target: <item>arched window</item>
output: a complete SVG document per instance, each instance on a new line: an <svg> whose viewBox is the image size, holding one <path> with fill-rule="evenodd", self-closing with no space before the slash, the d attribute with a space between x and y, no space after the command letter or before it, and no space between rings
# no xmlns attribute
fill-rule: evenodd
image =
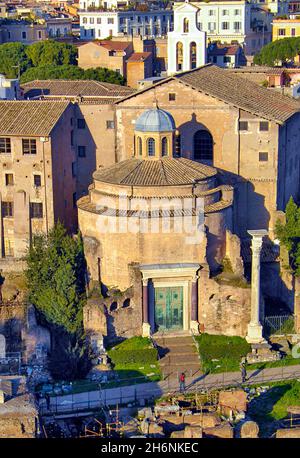
<svg viewBox="0 0 300 458"><path fill-rule="evenodd" d="M182 42L178 42L176 46L176 65L177 71L178 71L182 70L183 62L183 46Z"/></svg>
<svg viewBox="0 0 300 458"><path fill-rule="evenodd" d="M197 65L197 46L195 42L191 42L190 45L190 67L191 69L195 69Z"/></svg>
<svg viewBox="0 0 300 458"><path fill-rule="evenodd" d="M181 155L181 136L179 132L177 135L176 133L175 140L175 155L176 157L180 157Z"/></svg>
<svg viewBox="0 0 300 458"><path fill-rule="evenodd" d="M155 140L153 138L149 138L147 141L147 150L148 156L155 156Z"/></svg>
<svg viewBox="0 0 300 458"><path fill-rule="evenodd" d="M183 32L185 33L189 33L189 20L186 18L184 18L183 25Z"/></svg>
<svg viewBox="0 0 300 458"><path fill-rule="evenodd" d="M142 141L141 137L138 137L137 140L137 153L140 157L142 154Z"/></svg>
<svg viewBox="0 0 300 458"><path fill-rule="evenodd" d="M165 137L163 137L162 140L162 156L167 156L168 154L168 139Z"/></svg>
<svg viewBox="0 0 300 458"><path fill-rule="evenodd" d="M200 130L195 133L194 138L194 159L197 160L207 160L212 161L213 159L213 140L212 136L209 131L204 130Z"/></svg>

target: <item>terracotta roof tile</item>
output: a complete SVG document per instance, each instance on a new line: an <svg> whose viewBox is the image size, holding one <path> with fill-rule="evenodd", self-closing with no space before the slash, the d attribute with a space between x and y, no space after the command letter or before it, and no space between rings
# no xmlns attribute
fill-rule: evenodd
<svg viewBox="0 0 300 458"><path fill-rule="evenodd" d="M107 98L111 97L120 98L135 92L134 90L126 86L124 86L108 83L91 80L36 80L23 84L24 94L24 98L36 98L40 96L46 97L49 96L75 97L82 96L83 98L88 97L102 97Z"/></svg>
<svg viewBox="0 0 300 458"><path fill-rule="evenodd" d="M69 104L69 102L57 101L49 101L45 102L41 101L0 101L0 135L13 135L36 136L48 136Z"/></svg>
<svg viewBox="0 0 300 458"><path fill-rule="evenodd" d="M213 65L206 65L191 71L178 74L173 76L183 83L191 86L196 89L220 100L256 115L276 122L282 124L294 114L300 111L298 102L286 96L271 91L258 85L253 82Z"/></svg>
<svg viewBox="0 0 300 458"><path fill-rule="evenodd" d="M163 158L160 160L144 160L132 158L113 165L102 170L94 172L94 180L110 183L137 186L168 186L189 184L196 180L204 180L217 174L217 170L212 167L183 158Z"/></svg>
<svg viewBox="0 0 300 458"><path fill-rule="evenodd" d="M128 62L137 62L144 61L152 55L152 53L150 52L136 52L131 55L127 61Z"/></svg>

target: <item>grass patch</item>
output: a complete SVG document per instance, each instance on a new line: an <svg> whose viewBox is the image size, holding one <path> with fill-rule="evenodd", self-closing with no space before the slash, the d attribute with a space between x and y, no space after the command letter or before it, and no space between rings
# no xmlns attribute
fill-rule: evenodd
<svg viewBox="0 0 300 458"><path fill-rule="evenodd" d="M286 382L267 383L271 387L268 391L253 399L249 405L248 413L251 418L259 424L261 437L269 437L279 428L283 426L282 420L286 419L288 416L287 408L290 406L300 406L300 382L295 380L292 381Z"/></svg>
<svg viewBox="0 0 300 458"><path fill-rule="evenodd" d="M154 348L150 339L141 337L132 337L134 338L127 339L111 348L108 350L108 354L114 366L114 369L117 373L120 380L135 378L141 378L141 381L156 381L161 379L161 375L158 360L158 353L156 348Z"/></svg>
<svg viewBox="0 0 300 458"><path fill-rule="evenodd" d="M216 373L225 372L238 371L241 358L246 356L251 351L251 347L246 340L240 337L229 337L221 335L216 335L202 334L196 337L198 344L199 352L201 360L202 368L205 372Z"/></svg>

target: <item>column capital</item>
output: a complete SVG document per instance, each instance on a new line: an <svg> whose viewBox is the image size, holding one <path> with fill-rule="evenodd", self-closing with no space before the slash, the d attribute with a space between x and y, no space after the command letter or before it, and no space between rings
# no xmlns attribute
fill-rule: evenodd
<svg viewBox="0 0 300 458"><path fill-rule="evenodd" d="M193 282L191 283L195 283L199 280L199 276L197 275L195 275L193 276L191 281Z"/></svg>
<svg viewBox="0 0 300 458"><path fill-rule="evenodd" d="M142 281L143 286L148 286L149 278L143 278Z"/></svg>

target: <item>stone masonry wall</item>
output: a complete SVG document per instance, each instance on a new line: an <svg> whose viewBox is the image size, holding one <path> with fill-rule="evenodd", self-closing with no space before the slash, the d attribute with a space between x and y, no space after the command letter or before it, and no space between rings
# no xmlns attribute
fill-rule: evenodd
<svg viewBox="0 0 300 458"><path fill-rule="evenodd" d="M221 334L231 336L238 336L245 337L247 332L247 326L250 321L250 305L251 289L239 287L235 285L219 284L213 279L209 279L209 269L206 267L199 272L199 316L200 328L202 332L206 332L210 334Z"/></svg>

